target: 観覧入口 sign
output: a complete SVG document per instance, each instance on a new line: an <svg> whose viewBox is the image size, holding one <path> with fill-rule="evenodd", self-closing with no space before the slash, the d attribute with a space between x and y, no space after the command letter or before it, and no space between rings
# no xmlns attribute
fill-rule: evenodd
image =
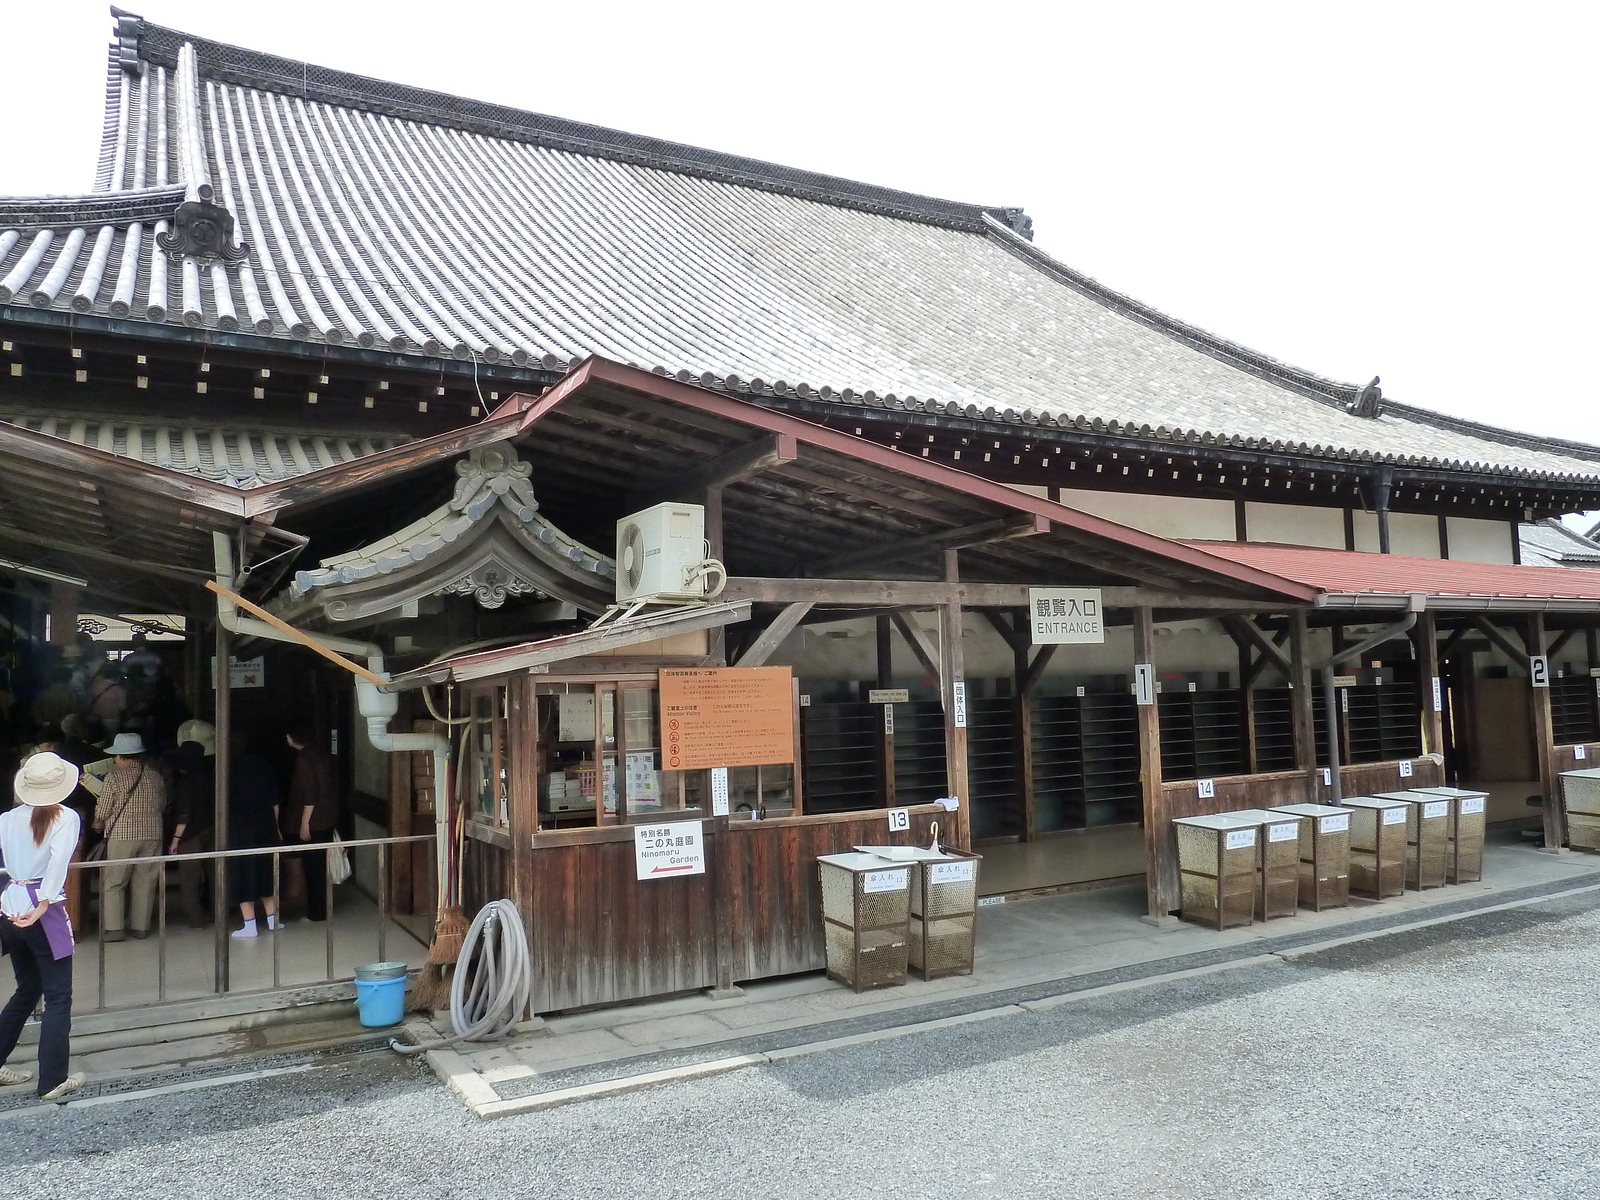
<svg viewBox="0 0 1600 1200"><path fill-rule="evenodd" d="M635 826L636 877L640 880L656 879L705 873L704 843L701 834L701 821L675 821L663 824Z"/></svg>
<svg viewBox="0 0 1600 1200"><path fill-rule="evenodd" d="M710 768L790 763L794 761L794 705L790 667L765 667L759 668L664 669L659 672L659 697L663 739L663 768L669 770L697 770Z"/></svg>
<svg viewBox="0 0 1600 1200"><path fill-rule="evenodd" d="M1103 607L1100 588L1035 588L1029 587L1029 610L1033 645L1104 643Z"/></svg>

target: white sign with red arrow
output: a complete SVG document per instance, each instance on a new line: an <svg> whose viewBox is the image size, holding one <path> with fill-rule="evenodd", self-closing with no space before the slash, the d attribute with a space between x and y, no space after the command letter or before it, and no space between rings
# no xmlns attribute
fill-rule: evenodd
<svg viewBox="0 0 1600 1200"><path fill-rule="evenodd" d="M705 873L704 843L702 837L702 821L676 821L670 823L635 826L635 847L637 880L661 879Z"/></svg>

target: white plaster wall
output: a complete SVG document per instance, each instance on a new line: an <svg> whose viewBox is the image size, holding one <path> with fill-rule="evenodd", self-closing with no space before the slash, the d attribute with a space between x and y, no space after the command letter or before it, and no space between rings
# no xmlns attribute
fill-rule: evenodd
<svg viewBox="0 0 1600 1200"><path fill-rule="evenodd" d="M358 719L355 734L352 738L352 780L354 788L378 799L389 799L389 755L373 747Z"/></svg>
<svg viewBox="0 0 1600 1200"><path fill-rule="evenodd" d="M1380 547L1377 514L1358 510L1354 514L1355 550L1364 552L1379 553Z"/></svg>
<svg viewBox="0 0 1600 1200"><path fill-rule="evenodd" d="M1340 549L1345 547L1343 509L1253 502L1246 502L1246 531L1249 542L1274 543Z"/></svg>
<svg viewBox="0 0 1600 1200"><path fill-rule="evenodd" d="M1450 559L1474 562L1510 565L1514 560L1509 521L1494 521L1471 518L1447 517L1447 531Z"/></svg>
<svg viewBox="0 0 1600 1200"><path fill-rule="evenodd" d="M1071 489L1061 489L1061 504L1147 532L1175 539L1235 540L1234 508L1231 501Z"/></svg>
<svg viewBox="0 0 1600 1200"><path fill-rule="evenodd" d="M1438 532L1438 518L1434 515L1406 513L1391 513L1389 519L1392 554L1436 559L1440 557L1440 548Z"/></svg>

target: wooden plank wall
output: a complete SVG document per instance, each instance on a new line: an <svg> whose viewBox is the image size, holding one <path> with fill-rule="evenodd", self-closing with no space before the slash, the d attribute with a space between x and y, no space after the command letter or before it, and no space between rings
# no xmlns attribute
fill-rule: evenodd
<svg viewBox="0 0 1600 1200"><path fill-rule="evenodd" d="M911 830L889 833L886 812L876 811L762 822L739 822L729 826L728 886L726 917L732 927L733 977L736 982L825 969L824 944L817 856L850 851L856 845L928 844L932 823L949 815L935 805L910 809Z"/></svg>
<svg viewBox="0 0 1600 1200"><path fill-rule="evenodd" d="M468 836L464 841L461 866L462 878L462 907L470 920L485 903L511 895L511 855L509 850Z"/></svg>
<svg viewBox="0 0 1600 1200"><path fill-rule="evenodd" d="M717 987L718 926L731 950L733 979L741 981L822 969L824 961L816 856L850 849L857 844L927 843L932 822L950 815L931 804L909 809L910 831L890 835L887 810L731 823L727 834L718 834L714 821L703 822L709 874L657 881L637 881L631 826L541 834L533 848L529 898L525 907L535 974L534 1010L542 1013ZM720 890L712 872L724 870Z"/></svg>

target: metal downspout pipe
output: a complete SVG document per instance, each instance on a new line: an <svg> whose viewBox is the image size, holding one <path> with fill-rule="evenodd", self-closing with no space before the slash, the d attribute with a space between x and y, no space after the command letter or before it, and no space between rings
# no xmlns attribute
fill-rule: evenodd
<svg viewBox="0 0 1600 1200"><path fill-rule="evenodd" d="M1424 608L1425 600L1422 595L1412 595L1406 616L1399 621L1380 630L1358 644L1331 655L1323 671L1323 690L1325 702L1327 747L1330 772L1331 803L1338 804L1342 797L1339 727L1335 706L1336 692L1334 681L1335 668L1343 663L1359 658L1368 651L1410 631L1416 624L1418 613Z"/></svg>
<svg viewBox="0 0 1600 1200"><path fill-rule="evenodd" d="M368 741L378 750L387 753L422 751L432 753L437 812L443 817L436 841L436 854L442 908L448 879L449 830L447 785L451 743L447 737L428 734L390 732L388 726L398 710L398 694L379 691L375 685L358 677L355 682L358 710L365 722ZM267 623L241 615L231 600L217 595L218 623L231 634L260 638L293 645L298 643ZM381 649L373 643L318 634L315 640L343 654L365 657L370 671L388 680ZM234 582L234 566L231 542L225 533L213 532L215 570L218 584L231 589Z"/></svg>

